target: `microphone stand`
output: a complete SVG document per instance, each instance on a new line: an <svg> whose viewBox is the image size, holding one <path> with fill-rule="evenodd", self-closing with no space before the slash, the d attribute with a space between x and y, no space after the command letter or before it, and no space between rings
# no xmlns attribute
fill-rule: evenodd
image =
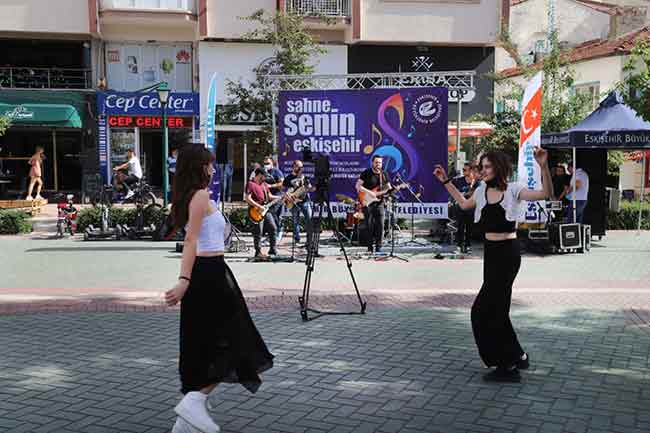
<svg viewBox="0 0 650 433"><path fill-rule="evenodd" d="M416 201L422 205L424 204L420 199L417 194L413 192L410 185L404 189L408 191L411 197L411 203L410 201L411 207L411 239L404 244L407 245L413 244L417 246L427 246L427 243L422 243L415 239L414 220L414 215L413 208ZM399 174L396 176L396 180L403 184L403 182Z"/></svg>

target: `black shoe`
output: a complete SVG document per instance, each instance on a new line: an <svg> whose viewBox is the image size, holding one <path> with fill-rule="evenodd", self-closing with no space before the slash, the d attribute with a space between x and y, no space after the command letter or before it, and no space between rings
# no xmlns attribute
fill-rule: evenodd
<svg viewBox="0 0 650 433"><path fill-rule="evenodd" d="M372 246L369 246L367 249L368 253L372 254L374 251Z"/></svg>
<svg viewBox="0 0 650 433"><path fill-rule="evenodd" d="M529 359L529 355L526 353L524 353L525 359L520 358L516 363L516 368L520 370L525 370L529 368L530 364Z"/></svg>
<svg viewBox="0 0 650 433"><path fill-rule="evenodd" d="M483 376L483 380L487 382L517 383L521 382L521 376L519 371L515 366L511 369L498 368L484 375Z"/></svg>
<svg viewBox="0 0 650 433"><path fill-rule="evenodd" d="M270 249L268 253L269 256L275 256L277 255L277 251L274 249Z"/></svg>

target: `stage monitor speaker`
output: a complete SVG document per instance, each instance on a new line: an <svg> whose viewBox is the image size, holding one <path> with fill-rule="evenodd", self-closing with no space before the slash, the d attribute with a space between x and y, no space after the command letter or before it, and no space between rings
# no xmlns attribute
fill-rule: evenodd
<svg viewBox="0 0 650 433"><path fill-rule="evenodd" d="M582 240L581 225L577 223L572 223L568 224L550 224L551 242L560 250L565 250L578 249L582 247Z"/></svg>

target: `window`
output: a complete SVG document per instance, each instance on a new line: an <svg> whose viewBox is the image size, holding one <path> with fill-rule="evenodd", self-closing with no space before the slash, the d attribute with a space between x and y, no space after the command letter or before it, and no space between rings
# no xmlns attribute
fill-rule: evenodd
<svg viewBox="0 0 650 433"><path fill-rule="evenodd" d="M578 95L588 95L590 102L589 110L593 110L599 105L600 99L600 92L599 83L592 83L580 84L573 87L574 92Z"/></svg>

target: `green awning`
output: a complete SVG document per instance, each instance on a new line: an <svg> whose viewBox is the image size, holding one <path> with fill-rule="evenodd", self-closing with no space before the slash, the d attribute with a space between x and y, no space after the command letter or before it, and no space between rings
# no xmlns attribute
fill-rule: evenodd
<svg viewBox="0 0 650 433"><path fill-rule="evenodd" d="M12 125L37 125L53 127L82 128L82 122L80 114L74 106L66 104L31 103L19 104L8 104L0 102L0 116L7 116L11 121Z"/></svg>

